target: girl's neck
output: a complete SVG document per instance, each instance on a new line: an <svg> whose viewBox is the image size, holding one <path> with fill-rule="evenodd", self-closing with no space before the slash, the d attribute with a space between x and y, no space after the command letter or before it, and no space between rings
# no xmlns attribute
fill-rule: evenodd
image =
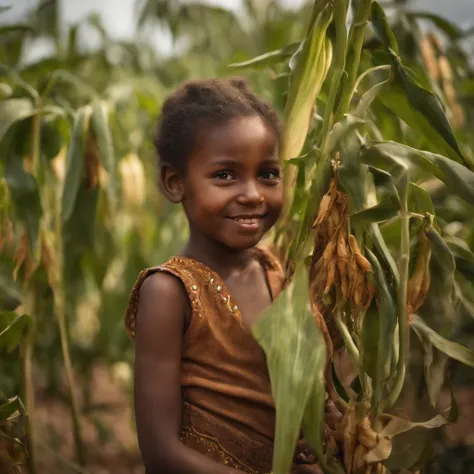
<svg viewBox="0 0 474 474"><path fill-rule="evenodd" d="M254 252L252 248L241 250L233 250L228 247L210 239L203 235L191 231L189 240L182 253L186 257L192 258L204 264L219 274L224 279L235 273L239 273L245 270L254 260Z"/></svg>

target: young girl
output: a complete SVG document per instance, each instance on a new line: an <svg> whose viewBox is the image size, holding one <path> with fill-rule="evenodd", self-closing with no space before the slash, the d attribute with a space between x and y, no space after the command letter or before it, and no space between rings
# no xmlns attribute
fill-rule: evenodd
<svg viewBox="0 0 474 474"><path fill-rule="evenodd" d="M251 325L278 295L283 279L282 268L273 255L258 245L265 234L277 221L283 205L283 188L279 159L280 123L273 109L254 95L243 80L213 80L186 82L164 102L155 143L160 162L160 188L170 202L182 204L189 223L189 240L180 256L172 258L164 264L141 272L133 289L125 318L127 330L136 343L135 382L135 410L138 438L147 474L170 473L197 474L268 473L271 469L275 414L264 352L250 334ZM295 464L293 472L319 472L316 466L309 468ZM300 463L308 460L307 452L297 450L294 458Z"/></svg>

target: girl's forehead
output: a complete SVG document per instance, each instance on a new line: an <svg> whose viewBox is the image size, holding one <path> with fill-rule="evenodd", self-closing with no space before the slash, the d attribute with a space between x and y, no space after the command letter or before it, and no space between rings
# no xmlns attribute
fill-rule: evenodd
<svg viewBox="0 0 474 474"><path fill-rule="evenodd" d="M275 131L268 125L264 119L257 115L234 118L220 125L208 127L200 138L201 143L200 150L209 152L220 151L232 152L237 154L241 152L248 152L250 149L255 151L260 150L266 153L276 152L278 145L278 140Z"/></svg>

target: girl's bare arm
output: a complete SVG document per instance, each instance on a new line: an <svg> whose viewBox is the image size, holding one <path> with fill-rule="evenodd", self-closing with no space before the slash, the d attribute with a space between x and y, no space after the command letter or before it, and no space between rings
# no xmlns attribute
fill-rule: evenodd
<svg viewBox="0 0 474 474"><path fill-rule="evenodd" d="M191 311L186 292L180 281L171 275L163 273L156 273L146 279L141 288L136 330L136 351L134 388L137 431L139 444L147 474L238 474L236 470L228 468L187 447L180 442L179 435L181 420L181 404L180 367L185 315Z"/></svg>

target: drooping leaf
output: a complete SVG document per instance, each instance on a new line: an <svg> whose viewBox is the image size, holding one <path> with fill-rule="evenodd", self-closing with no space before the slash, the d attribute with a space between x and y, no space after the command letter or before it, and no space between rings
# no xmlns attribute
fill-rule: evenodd
<svg viewBox="0 0 474 474"><path fill-rule="evenodd" d="M24 98L12 98L1 102L0 103L0 143L1 143L9 129L14 123L22 120L33 115L34 109L32 102L28 99Z"/></svg>
<svg viewBox="0 0 474 474"><path fill-rule="evenodd" d="M384 11L377 1L373 1L371 8L371 21L377 34L383 42L387 48L389 48L396 54L398 54L398 45L394 34L389 25Z"/></svg>
<svg viewBox="0 0 474 474"><path fill-rule="evenodd" d="M324 342L308 306L308 277L306 268L302 265L297 271L291 285L279 296L275 302L258 320L252 327L252 334L265 351L276 409L276 425L273 464L273 473L278 474L286 474L289 470L304 415L306 426L311 428L310 436L318 452L322 452L322 397L313 391L320 388L323 383L323 374L326 350ZM317 404L306 411L309 399Z"/></svg>
<svg viewBox="0 0 474 474"><path fill-rule="evenodd" d="M83 175L84 163L85 143L87 135L89 131L89 123L92 110L90 106L86 106L79 109L76 114L75 120L73 125L71 138L66 163L66 173L62 198L62 218L63 222L69 220L73 211L80 185Z"/></svg>
<svg viewBox="0 0 474 474"><path fill-rule="evenodd" d="M33 322L30 316L22 315L12 312L0 312L0 348L5 348L7 352L12 352L19 344L23 336L26 327Z"/></svg>
<svg viewBox="0 0 474 474"><path fill-rule="evenodd" d="M422 80L412 71L403 65L398 55L398 45L394 34L389 25L383 10L377 2L372 3L372 22L377 33L389 51L395 74L394 81L396 85L402 88L405 97L408 101L412 114L409 125L416 124L418 129L427 134L426 139L434 138L437 142L441 137L454 153L450 155L453 159L466 163L465 157L460 149L453 130L446 116L442 105L436 95L424 85ZM403 112L402 102L397 105L397 101L392 101L392 106ZM398 114L402 120L406 121L407 115ZM436 132L433 135L432 130Z"/></svg>
<svg viewBox="0 0 474 474"><path fill-rule="evenodd" d="M351 219L354 221L375 222L379 222L387 220L392 218L396 216L400 208L400 204L398 198L392 194L383 200L378 204L351 215Z"/></svg>
<svg viewBox="0 0 474 474"><path fill-rule="evenodd" d="M425 138L426 142L456 161L470 165L460 149L454 132L444 112L443 107L436 95L424 85L422 80L412 71L403 65L398 57L378 52L372 54L373 65L384 65L391 61L393 68L393 80L379 91L378 99L397 116Z"/></svg>
<svg viewBox="0 0 474 474"><path fill-rule="evenodd" d="M413 422L407 419L402 418L394 416L390 416L390 422L386 425L382 431L382 434L389 436L396 436L400 434L410 430L414 428L418 428L433 429L438 428L444 425L449 422L441 415L438 415L425 422Z"/></svg>
<svg viewBox="0 0 474 474"><path fill-rule="evenodd" d="M426 324L419 316L414 314L411 319L411 326L420 334L428 339L437 349L450 357L463 363L471 367L474 367L474 353L461 345L446 339L437 333Z"/></svg>
<svg viewBox="0 0 474 474"><path fill-rule="evenodd" d="M434 205L428 192L422 187L410 181L409 187L408 200L408 208L411 212L415 212L421 214L430 213L431 215L435 215Z"/></svg>
<svg viewBox="0 0 474 474"><path fill-rule="evenodd" d="M424 353L424 370L425 380L428 391L428 396L433 407L436 407L438 399L444 384L446 363L448 359L446 355L442 353L434 351L432 343L414 328L414 332L419 338L423 347Z"/></svg>
<svg viewBox="0 0 474 474"><path fill-rule="evenodd" d="M278 64L294 55L297 50L299 46L299 43L292 43L287 46L283 48L273 51L268 52L248 60L230 64L228 67L238 69L251 68L255 68L259 69L271 66Z"/></svg>
<svg viewBox="0 0 474 474"><path fill-rule="evenodd" d="M461 272L468 278L474 278L474 254L463 240L455 237L446 237L445 241L452 252L455 258L456 268Z"/></svg>
<svg viewBox="0 0 474 474"><path fill-rule="evenodd" d="M363 118L365 116L374 100L385 85L389 83L390 79L387 79L376 84L363 94L353 114L356 118L357 117Z"/></svg>
<svg viewBox="0 0 474 474"><path fill-rule="evenodd" d="M450 190L467 201L473 203L474 201L474 173L464 166L441 155L421 150L418 150L402 144L386 141L388 142L370 142L361 148L361 161L366 164L380 168L396 176L400 176L405 170L410 168L421 169L443 181Z"/></svg>

